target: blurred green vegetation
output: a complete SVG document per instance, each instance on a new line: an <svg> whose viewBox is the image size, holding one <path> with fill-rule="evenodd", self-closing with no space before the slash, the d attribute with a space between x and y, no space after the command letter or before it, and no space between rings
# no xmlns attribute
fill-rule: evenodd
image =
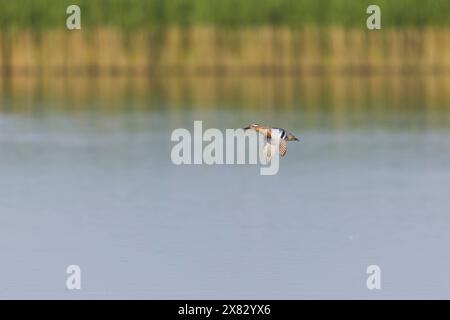
<svg viewBox="0 0 450 320"><path fill-rule="evenodd" d="M126 30L153 27L163 27L171 25L186 27L193 25L210 25L218 27L243 27L263 25L282 25L292 27L301 27L306 25L360 27L365 29L366 9L371 3L381 6L383 28L393 27L414 26L421 27L429 25L436 26L450 26L450 0L13 0L0 0L0 29L14 29L33 28L38 30L65 26L66 8L71 4L80 5L82 13L82 27L112 26Z"/></svg>

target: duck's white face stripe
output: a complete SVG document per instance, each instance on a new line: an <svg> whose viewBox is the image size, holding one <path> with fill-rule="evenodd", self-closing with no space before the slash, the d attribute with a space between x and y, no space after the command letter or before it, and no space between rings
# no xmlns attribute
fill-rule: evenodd
<svg viewBox="0 0 450 320"><path fill-rule="evenodd" d="M283 129L278 128L274 128L273 130L272 128L272 138L279 139L285 139L287 138L287 134L285 130Z"/></svg>
<svg viewBox="0 0 450 320"><path fill-rule="evenodd" d="M283 129L276 128L278 129L273 129L272 133L273 135L279 137L277 138L286 139L287 137L287 132Z"/></svg>

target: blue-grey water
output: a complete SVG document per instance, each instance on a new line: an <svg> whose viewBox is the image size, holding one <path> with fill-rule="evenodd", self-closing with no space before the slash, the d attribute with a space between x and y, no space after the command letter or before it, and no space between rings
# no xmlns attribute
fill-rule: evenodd
<svg viewBox="0 0 450 320"><path fill-rule="evenodd" d="M448 114L435 115L431 124L429 114L401 113L375 118L355 116L341 123L326 115L310 116L297 112L287 112L280 116L238 112L213 110L202 112L147 112L126 114L70 113L3 113L0 119L0 298L252 298L256 299L303 298L450 298L450 131ZM181 126L191 130L195 119L204 121L202 126L222 129L240 127L254 121L273 121L275 125L284 126L302 139L300 143L290 143L287 156L282 159L279 173L274 176L260 176L258 165L173 165L170 159L172 130ZM81 290L67 290L66 285L66 266L74 264L81 267ZM368 290L366 268L373 263L381 268L381 290Z"/></svg>

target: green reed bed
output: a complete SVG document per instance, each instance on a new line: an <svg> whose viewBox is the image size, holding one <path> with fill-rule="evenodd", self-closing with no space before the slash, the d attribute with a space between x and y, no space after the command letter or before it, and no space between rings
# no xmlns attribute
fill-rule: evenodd
<svg viewBox="0 0 450 320"><path fill-rule="evenodd" d="M195 25L208 25L220 27L245 27L271 24L293 27L301 27L306 25L364 27L366 17L365 10L369 4L378 4L382 11L382 27L423 26L429 25L446 26L450 25L450 1L446 0L294 0L134 0L22 0L0 0L0 28L7 29L35 28L40 29L64 27L66 17L65 10L69 4L77 4L81 7L83 28L103 26L112 26L125 29L156 27L164 27L170 25L184 26Z"/></svg>

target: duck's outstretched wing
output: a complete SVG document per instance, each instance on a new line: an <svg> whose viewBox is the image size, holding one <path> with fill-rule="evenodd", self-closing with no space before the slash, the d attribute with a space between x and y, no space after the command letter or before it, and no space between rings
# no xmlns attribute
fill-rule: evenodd
<svg viewBox="0 0 450 320"><path fill-rule="evenodd" d="M279 139L279 152L281 156L285 156L287 152L287 141L283 139Z"/></svg>
<svg viewBox="0 0 450 320"><path fill-rule="evenodd" d="M283 140L284 139L280 139L276 142L279 142L277 147L277 143L273 141L270 142L266 140L264 147L263 152L266 158L266 161L270 162L272 158L275 154L277 149L276 148L278 147L279 153L281 156L285 156L287 152L287 141Z"/></svg>
<svg viewBox="0 0 450 320"><path fill-rule="evenodd" d="M273 154L275 150L273 145L270 142L266 141L264 145L263 153L266 159L266 162L269 163L271 161L272 157Z"/></svg>

